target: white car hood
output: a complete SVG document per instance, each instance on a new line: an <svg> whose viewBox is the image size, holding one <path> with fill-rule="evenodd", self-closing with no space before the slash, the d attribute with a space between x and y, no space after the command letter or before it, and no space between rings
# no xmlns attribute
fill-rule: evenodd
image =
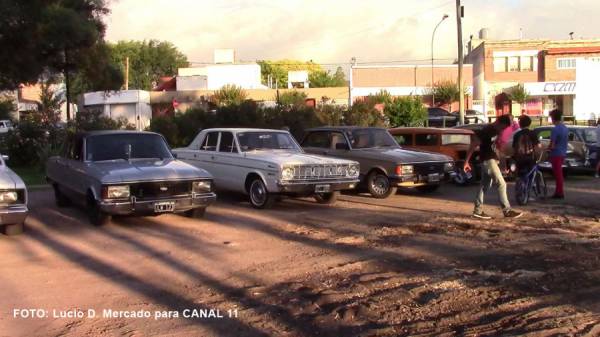
<svg viewBox="0 0 600 337"><path fill-rule="evenodd" d="M257 150L255 151L245 152L243 155L247 158L252 159L274 163L280 166L286 165L317 164L357 164L357 162L353 161L305 153L295 151L283 150Z"/></svg>
<svg viewBox="0 0 600 337"><path fill-rule="evenodd" d="M25 185L21 178L10 169L6 167L0 167L0 189L24 189Z"/></svg>

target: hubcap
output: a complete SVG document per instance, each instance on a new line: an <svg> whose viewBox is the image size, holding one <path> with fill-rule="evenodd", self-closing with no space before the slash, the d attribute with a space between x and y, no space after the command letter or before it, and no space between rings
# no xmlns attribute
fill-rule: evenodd
<svg viewBox="0 0 600 337"><path fill-rule="evenodd" d="M252 201L255 205L261 205L265 203L267 197L267 193L266 189L264 185L261 181L257 180L252 183L252 184L250 188L250 197Z"/></svg>
<svg viewBox="0 0 600 337"><path fill-rule="evenodd" d="M375 193L379 195L385 194L389 188L389 183L388 178L382 175L377 175L374 179L372 183L372 188Z"/></svg>

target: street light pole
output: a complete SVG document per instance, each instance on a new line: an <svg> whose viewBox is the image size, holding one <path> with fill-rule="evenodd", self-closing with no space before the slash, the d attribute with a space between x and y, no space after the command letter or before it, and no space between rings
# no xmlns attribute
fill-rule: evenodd
<svg viewBox="0 0 600 337"><path fill-rule="evenodd" d="M435 33L437 29L444 20L448 18L448 14L444 14L442 18L439 22L435 27L432 34L431 45L431 79L432 99L432 107L436 106L435 105L435 100L433 92L434 86L434 41Z"/></svg>

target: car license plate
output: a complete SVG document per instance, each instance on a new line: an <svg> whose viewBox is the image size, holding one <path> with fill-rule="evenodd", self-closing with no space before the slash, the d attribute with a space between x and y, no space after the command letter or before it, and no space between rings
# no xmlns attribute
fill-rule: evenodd
<svg viewBox="0 0 600 337"><path fill-rule="evenodd" d="M315 188L315 192L318 193L326 193L330 192L330 185L326 184L322 185L316 185Z"/></svg>
<svg viewBox="0 0 600 337"><path fill-rule="evenodd" d="M173 212L174 210L175 202L159 202L154 204L154 210L156 213Z"/></svg>
<svg viewBox="0 0 600 337"><path fill-rule="evenodd" d="M438 182L440 181L440 177L439 173L431 173L433 174L428 174L428 182Z"/></svg>

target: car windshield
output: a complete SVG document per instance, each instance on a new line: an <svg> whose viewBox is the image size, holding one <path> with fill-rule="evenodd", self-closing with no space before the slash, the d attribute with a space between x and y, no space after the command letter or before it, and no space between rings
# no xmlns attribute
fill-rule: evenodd
<svg viewBox="0 0 600 337"><path fill-rule="evenodd" d="M243 132L237 133L237 137L240 148L242 152L245 152L257 150L288 150L301 151L300 149L289 133L281 132L273 132L266 131L262 132Z"/></svg>
<svg viewBox="0 0 600 337"><path fill-rule="evenodd" d="M350 139L352 148L356 149L367 148L390 147L397 147L399 146L392 136L385 130L381 129L374 129L367 128L363 129L350 130L346 132L349 139Z"/></svg>
<svg viewBox="0 0 600 337"><path fill-rule="evenodd" d="M471 139L470 135L464 134L443 134L442 137L442 145L459 144L469 145L471 140Z"/></svg>
<svg viewBox="0 0 600 337"><path fill-rule="evenodd" d="M100 161L124 159L124 160L135 159L144 159L155 158L159 159L172 158L171 153L165 141L161 136L154 134L141 134L131 133L129 134L115 134L97 135L86 138L86 160L91 161Z"/></svg>
<svg viewBox="0 0 600 337"><path fill-rule="evenodd" d="M598 139L598 131L594 128L587 128L583 130L583 136L585 143L596 143L600 142L600 139Z"/></svg>

